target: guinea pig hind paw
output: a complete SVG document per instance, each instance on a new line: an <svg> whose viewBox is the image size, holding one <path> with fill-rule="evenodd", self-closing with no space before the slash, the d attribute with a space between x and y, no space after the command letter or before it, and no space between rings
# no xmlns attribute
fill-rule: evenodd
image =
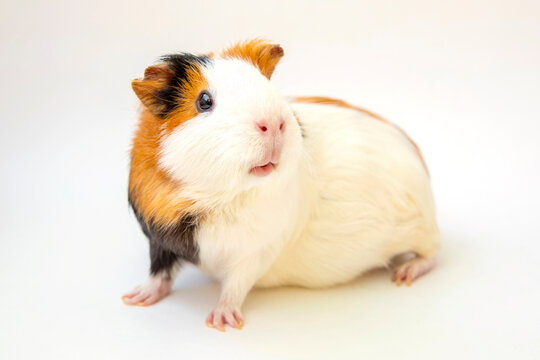
<svg viewBox="0 0 540 360"><path fill-rule="evenodd" d="M412 283L412 282L433 268L434 264L434 260L421 257L417 257L400 265L395 269L393 279L397 286L400 286L404 281L409 287Z"/></svg>

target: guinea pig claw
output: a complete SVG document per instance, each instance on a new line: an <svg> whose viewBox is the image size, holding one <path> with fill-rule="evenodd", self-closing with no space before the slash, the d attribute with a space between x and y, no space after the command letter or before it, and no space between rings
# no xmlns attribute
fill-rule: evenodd
<svg viewBox="0 0 540 360"><path fill-rule="evenodd" d="M243 327L244 323L242 317L235 311L234 310L233 315L234 319L237 321L237 325L235 327L236 329L241 330Z"/></svg>
<svg viewBox="0 0 540 360"><path fill-rule="evenodd" d="M213 313L210 313L206 320L206 323L207 327L211 328L215 328L214 324L213 323Z"/></svg>

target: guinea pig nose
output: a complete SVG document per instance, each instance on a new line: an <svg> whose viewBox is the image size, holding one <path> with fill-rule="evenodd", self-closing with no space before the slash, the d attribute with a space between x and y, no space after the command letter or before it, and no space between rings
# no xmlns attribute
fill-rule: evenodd
<svg viewBox="0 0 540 360"><path fill-rule="evenodd" d="M260 131L264 133L265 132L267 132L268 128L266 124L264 123L257 123L257 126Z"/></svg>
<svg viewBox="0 0 540 360"><path fill-rule="evenodd" d="M285 128L285 125L283 120L280 121L279 130L280 132L284 132Z"/></svg>
<svg viewBox="0 0 540 360"><path fill-rule="evenodd" d="M276 135L281 132L282 133L283 133L285 129L285 125L283 120L278 121L280 122L271 122L261 121L256 123L256 126L258 130L262 133L266 133L268 132L272 134L272 135Z"/></svg>

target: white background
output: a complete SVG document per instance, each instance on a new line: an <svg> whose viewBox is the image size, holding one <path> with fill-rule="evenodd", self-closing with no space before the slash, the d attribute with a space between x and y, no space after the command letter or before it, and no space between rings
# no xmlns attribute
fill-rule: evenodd
<svg viewBox="0 0 540 360"><path fill-rule="evenodd" d="M540 190L540 5L538 1L300 1L274 2L138 1L1 1L0 8L0 355L1 359L157 359L379 359L540 358ZM292 288L252 291L244 305L245 330L219 333L204 326L204 319L217 300L219 286L190 266L178 278L172 296L149 308L124 307L119 296L146 278L148 265L147 243L127 205L128 152L138 104L129 83L160 55L176 51L207 52L256 35L281 43L286 54L272 81L287 95L326 95L344 99L377 112L403 127L421 146L431 172L442 234L442 249L436 269L409 288L392 285L389 271L376 271L348 285L321 291Z"/></svg>

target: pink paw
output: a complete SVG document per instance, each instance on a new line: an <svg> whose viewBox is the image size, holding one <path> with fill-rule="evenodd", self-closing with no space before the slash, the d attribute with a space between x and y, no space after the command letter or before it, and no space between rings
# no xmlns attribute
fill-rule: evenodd
<svg viewBox="0 0 540 360"><path fill-rule="evenodd" d="M229 325L230 327L235 328L239 330L243 328L243 319L239 309L231 306L218 304L218 305L209 315L206 320L206 323L208 327L216 329L223 332L225 331L225 325Z"/></svg>
<svg viewBox="0 0 540 360"><path fill-rule="evenodd" d="M166 296L171 292L172 284L172 279L154 278L151 277L143 284L136 287L130 292L126 294L122 297L122 301L127 305L148 306L157 302Z"/></svg>
<svg viewBox="0 0 540 360"><path fill-rule="evenodd" d="M420 257L412 259L397 267L394 273L393 280L399 287L404 281L409 287L413 281L421 276L426 273L433 268L434 264L433 259L427 259Z"/></svg>

